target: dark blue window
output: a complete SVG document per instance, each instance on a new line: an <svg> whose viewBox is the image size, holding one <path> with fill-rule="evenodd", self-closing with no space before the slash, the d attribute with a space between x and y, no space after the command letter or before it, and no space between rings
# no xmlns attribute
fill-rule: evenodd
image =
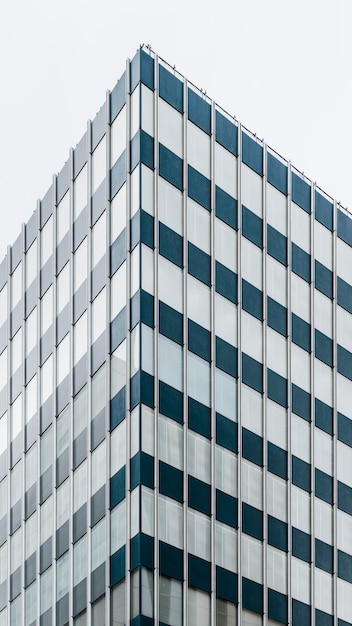
<svg viewBox="0 0 352 626"><path fill-rule="evenodd" d="M216 490L216 519L234 528L237 528L238 524L237 518L238 514L238 508L237 499L221 491Z"/></svg>
<svg viewBox="0 0 352 626"><path fill-rule="evenodd" d="M244 533L257 539L262 540L263 538L263 512L243 502L242 505L242 529Z"/></svg>
<svg viewBox="0 0 352 626"><path fill-rule="evenodd" d="M237 349L230 344L218 337L216 337L216 367L224 371L233 377L237 378Z"/></svg>
<svg viewBox="0 0 352 626"><path fill-rule="evenodd" d="M211 433L211 426L210 422L211 418L210 408L206 406L192 398L188 397L188 425L190 429L210 439Z"/></svg>
<svg viewBox="0 0 352 626"><path fill-rule="evenodd" d="M160 176L182 191L183 189L183 160L167 148L161 144L159 144L159 172Z"/></svg>
<svg viewBox="0 0 352 626"><path fill-rule="evenodd" d="M332 505L333 503L333 481L332 477L319 469L315 469L315 495L320 499Z"/></svg>
<svg viewBox="0 0 352 626"><path fill-rule="evenodd" d="M268 441L267 447L267 451L268 459L267 457L268 467L268 471L286 480L287 478L287 452L279 447Z"/></svg>
<svg viewBox="0 0 352 626"><path fill-rule="evenodd" d="M125 150L111 169L110 172L110 200L115 196L124 183L126 179L126 152Z"/></svg>
<svg viewBox="0 0 352 626"><path fill-rule="evenodd" d="M242 308L249 313L261 321L263 320L263 295L261 291L242 278Z"/></svg>
<svg viewBox="0 0 352 626"><path fill-rule="evenodd" d="M243 235L253 243L262 249L263 243L263 223L261 218L260 218L242 204L242 231Z"/></svg>
<svg viewBox="0 0 352 626"><path fill-rule="evenodd" d="M202 174L188 164L188 196L208 210L211 208L210 180Z"/></svg>
<svg viewBox="0 0 352 626"><path fill-rule="evenodd" d="M110 347L112 353L126 336L126 307L124 307L119 313L112 321L110 324Z"/></svg>
<svg viewBox="0 0 352 626"><path fill-rule="evenodd" d="M200 589L209 593L210 591L211 571L209 562L193 555L189 553L188 558L189 584L191 586Z"/></svg>
<svg viewBox="0 0 352 626"><path fill-rule="evenodd" d="M237 605L238 593L238 581L237 574L224 569L216 565L216 587L217 597L230 602Z"/></svg>
<svg viewBox="0 0 352 626"><path fill-rule="evenodd" d="M181 345L183 344L183 315L161 301L159 303L159 327L160 333Z"/></svg>
<svg viewBox="0 0 352 626"><path fill-rule="evenodd" d="M312 491L311 490L311 470L310 465L298 457L292 456L292 483L298 487L308 492Z"/></svg>
<svg viewBox="0 0 352 626"><path fill-rule="evenodd" d="M237 453L238 449L237 423L225 417L218 413L216 413L216 443L227 449L231 450L233 452Z"/></svg>
<svg viewBox="0 0 352 626"><path fill-rule="evenodd" d="M343 552L338 549L338 577L352 584L352 556Z"/></svg>
<svg viewBox="0 0 352 626"><path fill-rule="evenodd" d="M338 481L338 508L343 511L352 516L352 489L348 486Z"/></svg>
<svg viewBox="0 0 352 626"><path fill-rule="evenodd" d="M315 332L315 355L318 359L322 361L331 367L333 366L333 343L331 339L316 329Z"/></svg>
<svg viewBox="0 0 352 626"><path fill-rule="evenodd" d="M151 215L140 209L133 217L131 221L130 237L131 241L130 249L133 250L134 247L140 242L144 243L151 248L155 247L154 246L154 219Z"/></svg>
<svg viewBox="0 0 352 626"><path fill-rule="evenodd" d="M211 108L209 104L202 98L192 90L188 88L188 119L191 121L208 134L210 135L211 131Z"/></svg>
<svg viewBox="0 0 352 626"><path fill-rule="evenodd" d="M288 620L288 600L287 596L281 593L276 591L269 588L268 591L268 604L269 618L278 622L285 624L287 624Z"/></svg>
<svg viewBox="0 0 352 626"><path fill-rule="evenodd" d="M223 296L235 304L237 304L238 300L237 291L237 275L226 267L217 261L215 261L215 286L216 292Z"/></svg>
<svg viewBox="0 0 352 626"><path fill-rule="evenodd" d="M152 137L144 131L140 130L133 138L131 142L130 167L131 173L139 162L144 164L151 169L155 168L154 167L154 138Z"/></svg>
<svg viewBox="0 0 352 626"><path fill-rule="evenodd" d="M255 141L245 133L242 131L242 161L261 176L263 173L263 150L262 146Z"/></svg>
<svg viewBox="0 0 352 626"><path fill-rule="evenodd" d="M151 488L152 490L154 487L154 460L152 456L141 451L132 458L130 462L131 470L131 489L134 489L138 484L142 484Z"/></svg>
<svg viewBox="0 0 352 626"><path fill-rule="evenodd" d="M333 409L329 406L320 400L315 397L315 425L322 430L331 435L333 434Z"/></svg>
<svg viewBox="0 0 352 626"><path fill-rule="evenodd" d="M299 247L296 244L292 243L292 271L296 274L302 278L307 282L310 283L311 279L311 258L309 254Z"/></svg>
<svg viewBox="0 0 352 626"><path fill-rule="evenodd" d="M217 217L226 223L231 227L237 231L237 200L221 189L220 187L216 186L215 189L215 213Z"/></svg>
<svg viewBox="0 0 352 626"><path fill-rule="evenodd" d="M311 536L300 530L296 528L292 527L292 555L310 564L311 558Z"/></svg>
<svg viewBox="0 0 352 626"><path fill-rule="evenodd" d="M315 190L315 219L331 231L333 230L333 204Z"/></svg>
<svg viewBox="0 0 352 626"><path fill-rule="evenodd" d="M126 257L126 229L124 229L113 243L110 248L110 276L112 276L122 264Z"/></svg>
<svg viewBox="0 0 352 626"><path fill-rule="evenodd" d="M199 480L191 476L188 476L188 503L191 508L197 510L206 515L210 515L211 505L211 492L210 485Z"/></svg>
<svg viewBox="0 0 352 626"><path fill-rule="evenodd" d="M242 453L243 457L252 462L262 467L263 463L263 442L262 438L258 435L250 431L245 428L242 428Z"/></svg>
<svg viewBox="0 0 352 626"><path fill-rule="evenodd" d="M254 611L255 613L262 614L263 612L263 587L262 585L250 580L243 577L242 580L242 599L243 607L250 610Z"/></svg>
<svg viewBox="0 0 352 626"><path fill-rule="evenodd" d="M333 294L333 275L331 271L323 265L317 261L315 261L315 287L324 294L332 300Z"/></svg>
<svg viewBox="0 0 352 626"><path fill-rule="evenodd" d="M131 300L131 313L130 326L131 330L139 321L141 321L152 328L154 327L154 297L148 293L140 289L133 297Z"/></svg>
<svg viewBox="0 0 352 626"><path fill-rule="evenodd" d="M292 173L292 200L298 205L302 208L308 213L312 212L311 211L311 186L293 172Z"/></svg>
<svg viewBox="0 0 352 626"><path fill-rule="evenodd" d="M183 581L183 551L166 543L159 541L160 553L160 572L165 575L178 580Z"/></svg>
<svg viewBox="0 0 352 626"><path fill-rule="evenodd" d="M263 391L263 365L255 360L251 357L243 353L242 354L242 379L243 383L256 390L262 393Z"/></svg>
<svg viewBox="0 0 352 626"><path fill-rule="evenodd" d="M178 469L167 464L159 460L159 489L161 493L174 499L180 502L183 502L183 472Z"/></svg>
<svg viewBox="0 0 352 626"><path fill-rule="evenodd" d="M320 500L324 500L324 502L328 502L328 504L333 504L333 482L332 477L325 473L320 470L316 469L315 472L315 494Z"/></svg>
<svg viewBox="0 0 352 626"><path fill-rule="evenodd" d="M210 286L210 256L206 253L200 249L189 242L188 245L188 272L193 276L209 286Z"/></svg>
<svg viewBox="0 0 352 626"><path fill-rule="evenodd" d="M148 54L144 50L140 49L132 60L130 67L130 80L131 84L130 88L132 93L138 82L141 82L151 89L154 90L154 59Z"/></svg>
<svg viewBox="0 0 352 626"><path fill-rule="evenodd" d="M347 350L338 344L337 349L337 368L338 372L350 380L352 380L352 353Z"/></svg>
<svg viewBox="0 0 352 626"><path fill-rule="evenodd" d="M190 351L196 354L205 360L210 361L210 341L211 335L209 331L188 318L188 347Z"/></svg>
<svg viewBox="0 0 352 626"><path fill-rule="evenodd" d="M342 442L351 447L352 447L352 420L340 413L338 413L338 439Z"/></svg>
<svg viewBox="0 0 352 626"><path fill-rule="evenodd" d="M287 552L288 548L288 525L280 520L272 516L268 515L268 544L285 552Z"/></svg>
<svg viewBox="0 0 352 626"><path fill-rule="evenodd" d="M292 626L311 626L311 607L297 600L292 599Z"/></svg>
<svg viewBox="0 0 352 626"><path fill-rule="evenodd" d="M309 324L299 317L292 313L292 342L309 352L311 351L311 328Z"/></svg>
<svg viewBox="0 0 352 626"><path fill-rule="evenodd" d="M322 611L318 609L315 609L315 618L316 622L315 622L317 626L333 626L334 622L334 620L333 616ZM340 620L338 620L338 626L343 626L342 621L340 624Z"/></svg>
<svg viewBox="0 0 352 626"><path fill-rule="evenodd" d="M347 283L337 276L337 303L343 308L352 314L352 286Z"/></svg>
<svg viewBox="0 0 352 626"><path fill-rule="evenodd" d="M287 335L287 309L282 305L277 302L268 296L267 299L267 320L268 326L272 328L281 334L286 337Z"/></svg>
<svg viewBox="0 0 352 626"><path fill-rule="evenodd" d="M281 263L286 266L287 264L287 238L278 231L268 224L267 227L267 250L268 254L277 260Z"/></svg>
<svg viewBox="0 0 352 626"><path fill-rule="evenodd" d="M270 153L267 153L267 174L268 182L278 189L278 190L287 195L287 166L277 159Z"/></svg>
<svg viewBox="0 0 352 626"><path fill-rule="evenodd" d="M315 539L315 563L316 567L325 571L332 574L333 572L333 547L318 539Z"/></svg>
<svg viewBox="0 0 352 626"><path fill-rule="evenodd" d="M168 227L163 224L164 223L159 222L159 250L160 254L178 266L182 268L183 266L183 238L177 233Z"/></svg>
<svg viewBox="0 0 352 626"><path fill-rule="evenodd" d="M351 217L339 209L338 208L337 215L337 223L338 237L342 239L346 243L350 246L352 246L352 221Z"/></svg>
<svg viewBox="0 0 352 626"><path fill-rule="evenodd" d="M268 397L268 398L279 404L287 409L288 404L287 391L287 381L284 377L269 369L267 371Z"/></svg>
<svg viewBox="0 0 352 626"><path fill-rule="evenodd" d="M292 383L292 412L309 422L311 421L311 397L309 393Z"/></svg>
<svg viewBox="0 0 352 626"><path fill-rule="evenodd" d="M237 146L238 142L238 129L236 125L225 117L218 111L216 111L216 141L237 157L238 150Z"/></svg>
<svg viewBox="0 0 352 626"><path fill-rule="evenodd" d="M183 113L183 84L181 80L180 80L170 72L166 68L159 64L159 96L181 113Z"/></svg>
<svg viewBox="0 0 352 626"><path fill-rule="evenodd" d="M179 391L159 380L159 404L160 412L164 415L173 419L179 423L183 423L183 394Z"/></svg>

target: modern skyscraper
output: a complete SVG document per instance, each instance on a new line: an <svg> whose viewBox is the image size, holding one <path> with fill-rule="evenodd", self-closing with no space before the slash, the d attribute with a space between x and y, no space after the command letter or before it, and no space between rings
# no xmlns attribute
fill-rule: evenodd
<svg viewBox="0 0 352 626"><path fill-rule="evenodd" d="M345 210L147 48L140 49L80 140L0 266L0 626L99 626L105 625L162 626L346 626L352 622L352 222Z"/></svg>

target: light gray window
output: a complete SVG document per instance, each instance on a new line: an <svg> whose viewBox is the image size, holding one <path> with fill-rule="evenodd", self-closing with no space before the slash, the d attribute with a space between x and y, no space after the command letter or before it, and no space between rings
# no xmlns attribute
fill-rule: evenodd
<svg viewBox="0 0 352 626"><path fill-rule="evenodd" d="M36 618L37 606L37 585L36 580L31 586L26 589L25 596L25 608L26 620L25 625L28 626L35 622Z"/></svg>
<svg viewBox="0 0 352 626"><path fill-rule="evenodd" d="M111 542L110 549L112 555L119 550L126 542L126 500L124 500L111 511L110 518L110 522Z"/></svg>
<svg viewBox="0 0 352 626"><path fill-rule="evenodd" d="M73 406L73 434L74 438L78 437L78 436L87 426L88 405L87 402L87 387L85 387L75 396Z"/></svg>
<svg viewBox="0 0 352 626"><path fill-rule="evenodd" d="M73 553L73 574L74 580L73 582L74 586L78 585L87 575L87 536L85 535L81 540L74 544Z"/></svg>
<svg viewBox="0 0 352 626"><path fill-rule="evenodd" d="M105 551L106 553L106 523L105 518L92 528L91 539L91 571L93 571L101 565L105 560L106 556Z"/></svg>
<svg viewBox="0 0 352 626"><path fill-rule="evenodd" d="M182 583L176 580L164 576L160 576L159 589L159 617L160 621L171 626L182 626Z"/></svg>
<svg viewBox="0 0 352 626"><path fill-rule="evenodd" d="M41 575L40 580L40 613L42 614L46 612L52 605L53 592L52 577L52 567L50 567L45 573Z"/></svg>
<svg viewBox="0 0 352 626"><path fill-rule="evenodd" d="M69 565L69 552L66 552L61 558L57 560L56 565L56 599L57 601L64 597L69 591L70 586Z"/></svg>

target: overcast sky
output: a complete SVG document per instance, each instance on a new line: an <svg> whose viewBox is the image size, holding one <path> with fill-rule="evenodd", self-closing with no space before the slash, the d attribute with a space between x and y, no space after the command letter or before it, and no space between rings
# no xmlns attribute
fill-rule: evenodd
<svg viewBox="0 0 352 626"><path fill-rule="evenodd" d="M104 101L107 88L112 89L125 67L126 57L132 57L141 43L149 43L155 51L238 119L336 199L352 210L351 161L352 127L351 123L352 99L351 67L352 63L352 0L191 0L128 0L18 0L14 2L3 0L0 11L0 139L1 143L0 192L0 260L17 237L22 221L27 222L36 206L36 199L44 196L51 183L53 172L59 172L67 158L70 146L75 146L85 131L87 118L92 119Z"/></svg>

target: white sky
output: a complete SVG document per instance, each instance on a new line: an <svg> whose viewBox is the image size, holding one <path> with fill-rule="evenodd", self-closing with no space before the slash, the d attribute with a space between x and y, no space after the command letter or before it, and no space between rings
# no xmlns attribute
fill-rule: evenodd
<svg viewBox="0 0 352 626"><path fill-rule="evenodd" d="M0 9L0 160L0 261L19 233L21 223L28 220L36 206L36 199L43 197L51 183L53 172L59 172L67 157L70 146L75 146L85 131L87 118L92 119L104 101L107 88L112 89L125 67L125 58L133 56L140 43L149 43L155 51L238 119L336 199L352 210L351 159L352 129L351 121L352 97L351 67L352 63L352 0L222 0L59 0L4 0Z"/></svg>

